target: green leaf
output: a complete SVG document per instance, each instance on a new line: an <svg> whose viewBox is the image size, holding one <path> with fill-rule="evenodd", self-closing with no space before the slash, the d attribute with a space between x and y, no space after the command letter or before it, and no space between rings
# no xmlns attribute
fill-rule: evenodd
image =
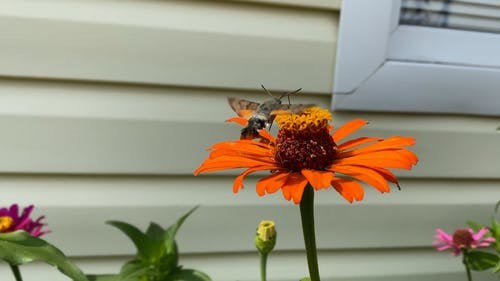
<svg viewBox="0 0 500 281"><path fill-rule="evenodd" d="M209 276L204 273L203 272L191 269L181 269L170 275L161 281L210 281L212 280Z"/></svg>
<svg viewBox="0 0 500 281"><path fill-rule="evenodd" d="M477 222L473 221L467 221L466 224L468 225L476 232L485 227L485 226Z"/></svg>
<svg viewBox="0 0 500 281"><path fill-rule="evenodd" d="M139 259L135 259L133 260L128 262L124 265L122 266L120 274L120 281L133 281L147 279L146 277L149 275L151 270L155 270L152 268L146 263Z"/></svg>
<svg viewBox="0 0 500 281"><path fill-rule="evenodd" d="M178 220L175 224L172 225L165 231L163 239L164 242L167 250L167 254L174 250L175 246L175 234L176 236L178 230L189 215L193 213L199 206L196 206L193 208L180 218Z"/></svg>
<svg viewBox="0 0 500 281"><path fill-rule="evenodd" d="M499 273L500 271L500 260L495 267L492 272L495 273Z"/></svg>
<svg viewBox="0 0 500 281"><path fill-rule="evenodd" d="M131 239L135 246L138 252L139 256L145 259L150 259L150 249L153 248L152 243L149 238L146 234L142 233L138 228L132 225L125 222L119 221L107 221L106 223L115 227L122 231L126 235Z"/></svg>
<svg viewBox="0 0 500 281"><path fill-rule="evenodd" d="M138 257L123 266L120 273L121 281L136 281L149 280L153 281L168 280L167 277L177 275L181 277L186 276L191 276L189 280L208 280L206 279L191 279L195 277L200 278L206 275L193 270L182 271L178 265L178 251L175 236L177 232L189 215L199 207L196 206L178 220L165 231L160 225L152 222L144 234L136 227L127 223L118 221L110 221L106 223L116 227L126 234L134 243L138 252Z"/></svg>
<svg viewBox="0 0 500 281"><path fill-rule="evenodd" d="M490 231L494 237L496 237L500 238L500 225L498 221L493 217L492 216L491 223L491 227L489 227Z"/></svg>
<svg viewBox="0 0 500 281"><path fill-rule="evenodd" d="M178 267L178 249L177 244L175 240L175 236L180 228L184 222L199 206L196 206L193 208L180 218L163 233L163 238L162 238L165 251L165 256L163 256L160 265L160 271L167 275Z"/></svg>
<svg viewBox="0 0 500 281"><path fill-rule="evenodd" d="M97 275L87 275L88 280L91 281L121 281L120 276L121 275L113 274L101 274Z"/></svg>
<svg viewBox="0 0 500 281"><path fill-rule="evenodd" d="M146 232L146 234L150 239L154 240L158 240L158 241L162 240L165 230L159 225L153 222L151 222Z"/></svg>
<svg viewBox="0 0 500 281"><path fill-rule="evenodd" d="M312 280L308 277L305 277L299 280L300 281L310 281Z"/></svg>
<svg viewBox="0 0 500 281"><path fill-rule="evenodd" d="M498 211L500 207L500 199L496 204L494 209L495 213L498 213ZM499 130L500 128L500 127L498 128Z"/></svg>
<svg viewBox="0 0 500 281"><path fill-rule="evenodd" d="M178 262L179 258L178 257L177 245L178 244L174 243L174 248L173 252L170 253L163 256L160 260L158 264L159 270L163 275L167 275L169 274L178 268Z"/></svg>
<svg viewBox="0 0 500 281"><path fill-rule="evenodd" d="M162 227L155 223L151 222L146 232L149 242L143 250L145 255L149 257L150 261L154 263L160 259L166 254L166 250L162 239L165 231Z"/></svg>
<svg viewBox="0 0 500 281"><path fill-rule="evenodd" d="M0 233L0 258L12 265L19 265L35 261L39 261L47 263L58 268L58 270L75 281L86 281L88 280L81 270L64 255L64 253L54 246L42 239L35 237L24 231L20 230L15 232L5 233Z"/></svg>
<svg viewBox="0 0 500 281"><path fill-rule="evenodd" d="M496 255L488 252L478 251L472 251L474 252L469 252L467 255L467 261L472 270L477 271L481 271L495 267L497 265L499 261L499 257Z"/></svg>
<svg viewBox="0 0 500 281"><path fill-rule="evenodd" d="M500 225L498 221L493 217L492 216L491 223L491 227L489 228L492 236L496 239L496 242L493 243L497 252L500 253Z"/></svg>

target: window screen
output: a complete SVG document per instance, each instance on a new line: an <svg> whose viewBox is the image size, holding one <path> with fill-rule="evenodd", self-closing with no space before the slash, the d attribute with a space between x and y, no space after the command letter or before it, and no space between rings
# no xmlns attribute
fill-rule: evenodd
<svg viewBox="0 0 500 281"><path fill-rule="evenodd" d="M403 0L402 3L400 18L400 24L426 26L457 29L477 31L485 32L500 33L500 0Z"/></svg>

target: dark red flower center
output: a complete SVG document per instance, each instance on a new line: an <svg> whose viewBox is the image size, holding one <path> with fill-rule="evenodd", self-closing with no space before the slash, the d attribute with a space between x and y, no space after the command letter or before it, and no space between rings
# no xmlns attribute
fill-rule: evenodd
<svg viewBox="0 0 500 281"><path fill-rule="evenodd" d="M471 233L468 229L457 229L453 235L453 243L458 246L466 248L470 248L474 239Z"/></svg>
<svg viewBox="0 0 500 281"><path fill-rule="evenodd" d="M298 172L303 169L323 170L330 166L334 161L337 149L335 144L326 127L318 131L304 129L299 131L287 130L280 130L277 137L276 142L275 160L283 167L294 172Z"/></svg>

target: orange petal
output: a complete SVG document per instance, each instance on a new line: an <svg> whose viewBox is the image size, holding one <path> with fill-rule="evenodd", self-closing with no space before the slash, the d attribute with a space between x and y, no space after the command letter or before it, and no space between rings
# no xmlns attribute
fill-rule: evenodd
<svg viewBox="0 0 500 281"><path fill-rule="evenodd" d="M242 151L246 150L246 146L247 147L258 147L266 149L270 149L274 147L274 146L260 142L252 140L238 140L234 141L230 141L220 142L215 144L211 146L208 150L226 149Z"/></svg>
<svg viewBox="0 0 500 281"><path fill-rule="evenodd" d="M256 191L259 196L264 196L267 192L267 194L271 194L275 192L281 188L286 182L287 176L288 178L289 173L285 172L279 172L263 178L258 181L256 187Z"/></svg>
<svg viewBox="0 0 500 281"><path fill-rule="evenodd" d="M334 132L332 135L333 138L336 143L340 141L342 139L356 131L360 128L368 123L367 121L360 119L354 119L356 120L352 120L345 124Z"/></svg>
<svg viewBox="0 0 500 281"><path fill-rule="evenodd" d="M302 174L308 181L313 187L313 188L317 190L330 187L331 186L331 182L334 177L334 174L330 171L322 171L306 169L303 169L301 172Z"/></svg>
<svg viewBox="0 0 500 281"><path fill-rule="evenodd" d="M283 195L286 200L290 200L293 198L295 204L296 204L300 203L304 189L308 181L307 180L302 174L296 173L291 173L293 174L289 174L285 184L282 188L282 191Z"/></svg>
<svg viewBox="0 0 500 281"><path fill-rule="evenodd" d="M243 157L226 156L222 156L214 159L207 159L194 171L194 175L197 175L202 172L210 172L224 170L228 169L243 168L248 168L256 166L267 165L279 168L278 166L274 166L274 163L267 161L258 160L250 159Z"/></svg>
<svg viewBox="0 0 500 281"><path fill-rule="evenodd" d="M339 145L338 144L338 149L342 151L364 144L375 141L380 141L384 139L372 137L362 137L351 140L350 140Z"/></svg>
<svg viewBox="0 0 500 281"><path fill-rule="evenodd" d="M230 118L224 121L227 122L233 122L239 124L243 126L246 126L248 122L248 120L244 118L240 117L234 117Z"/></svg>
<svg viewBox="0 0 500 281"><path fill-rule="evenodd" d="M359 183L355 181L346 179L335 178L331 183L335 190L341 194L345 199L351 203L354 201L352 200L360 201L364 198L364 193L363 186Z"/></svg>
<svg viewBox="0 0 500 281"><path fill-rule="evenodd" d="M259 148L260 148L266 151L273 151L274 147L274 145L273 144L265 143L259 141L243 139L243 140L232 141L226 142L221 142L213 145L208 149L210 150L225 149L230 150L234 150L240 152L244 152L252 148L252 147Z"/></svg>
<svg viewBox="0 0 500 281"><path fill-rule="evenodd" d="M258 131L259 135L263 138L268 140L272 143L276 142L275 141L275 138L270 132L265 129L262 129Z"/></svg>
<svg viewBox="0 0 500 281"><path fill-rule="evenodd" d="M382 168L374 167L372 167L370 168L376 171L381 175L388 181L395 184L399 188L397 189L401 189L401 188L398 181L396 176L390 171L386 169Z"/></svg>
<svg viewBox="0 0 500 281"><path fill-rule="evenodd" d="M246 156L250 158L269 158L274 156L274 152L272 147L268 146L262 146L256 142L252 143L247 143L243 142L241 143L226 144L220 143L215 145L210 149L214 150L209 154L209 158L217 158L223 156Z"/></svg>
<svg viewBox="0 0 500 281"><path fill-rule="evenodd" d="M410 137L403 137L395 136L384 140L364 147L347 152L341 154L348 156L357 155L359 154L378 151L398 148L406 146L410 146L415 144L415 139Z"/></svg>
<svg viewBox="0 0 500 281"><path fill-rule="evenodd" d="M409 169L418 162L418 158L413 152L403 149L396 149L394 150L390 150L374 152L357 155L350 157L343 158L339 155L340 158L335 160L333 164L346 165L359 165L372 167L392 168Z"/></svg>
<svg viewBox="0 0 500 281"><path fill-rule="evenodd" d="M378 173L372 169L358 166L341 165L337 165L333 164L331 168L332 171L340 173L349 176L358 180L363 181L371 185L381 192L389 192L390 190L389 186L386 180Z"/></svg>
<svg viewBox="0 0 500 281"><path fill-rule="evenodd" d="M249 174L257 171L266 170L270 170L276 167L271 166L267 166L263 165L261 166L251 167L243 172L238 176L235 179L233 183L233 192L237 194L238 190L243 188L244 187L243 182L244 177Z"/></svg>

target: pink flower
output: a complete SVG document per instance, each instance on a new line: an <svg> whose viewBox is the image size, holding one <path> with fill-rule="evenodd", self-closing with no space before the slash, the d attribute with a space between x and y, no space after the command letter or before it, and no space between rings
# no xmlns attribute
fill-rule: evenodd
<svg viewBox="0 0 500 281"><path fill-rule="evenodd" d="M27 232L36 237L40 236L49 232L50 231L41 229L47 224L41 223L45 216L41 216L34 220L30 217L32 211L35 206L31 205L23 209L22 214L19 214L19 208L17 204L13 204L8 208L0 208L0 233L4 233L13 232L19 230L23 230Z"/></svg>
<svg viewBox="0 0 500 281"><path fill-rule="evenodd" d="M489 237L483 238L483 236L490 230L486 227L480 230L476 233L471 229L457 229L452 236L440 229L436 229L436 235L434 236L437 240L434 241L433 244L439 252L447 249L452 249L452 254L456 256L464 249L472 249L480 247L488 247L491 243L496 241L494 237Z"/></svg>

